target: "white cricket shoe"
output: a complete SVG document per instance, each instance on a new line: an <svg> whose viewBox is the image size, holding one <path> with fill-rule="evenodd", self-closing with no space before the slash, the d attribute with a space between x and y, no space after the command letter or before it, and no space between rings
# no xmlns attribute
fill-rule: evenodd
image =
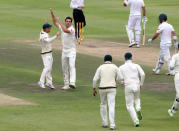
<svg viewBox="0 0 179 131"><path fill-rule="evenodd" d="M39 81L38 83L39 87L44 88L46 88L44 84L43 83Z"/></svg>
<svg viewBox="0 0 179 131"><path fill-rule="evenodd" d="M55 88L53 84L46 83L46 86L52 89L56 89Z"/></svg>
<svg viewBox="0 0 179 131"><path fill-rule="evenodd" d="M168 111L168 113L170 116L171 117L175 116L174 115L174 114L170 108Z"/></svg>
<svg viewBox="0 0 179 131"><path fill-rule="evenodd" d="M132 47L136 45L136 44L137 43L133 42L129 44L129 47Z"/></svg>
<svg viewBox="0 0 179 131"><path fill-rule="evenodd" d="M160 71L160 70L153 69L152 71L157 75L159 75Z"/></svg>
<svg viewBox="0 0 179 131"><path fill-rule="evenodd" d="M67 90L71 88L67 85L61 88L63 90Z"/></svg>
<svg viewBox="0 0 179 131"><path fill-rule="evenodd" d="M140 45L138 44L135 46L138 48L140 48Z"/></svg>

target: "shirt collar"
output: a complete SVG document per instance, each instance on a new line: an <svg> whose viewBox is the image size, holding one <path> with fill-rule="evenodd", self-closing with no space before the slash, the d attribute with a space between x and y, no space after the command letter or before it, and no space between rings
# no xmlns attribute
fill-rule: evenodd
<svg viewBox="0 0 179 131"><path fill-rule="evenodd" d="M128 60L124 63L132 63L132 60Z"/></svg>
<svg viewBox="0 0 179 131"><path fill-rule="evenodd" d="M49 33L47 33L42 30L41 33L47 34Z"/></svg>
<svg viewBox="0 0 179 131"><path fill-rule="evenodd" d="M106 61L105 64L111 64L111 62L110 61Z"/></svg>

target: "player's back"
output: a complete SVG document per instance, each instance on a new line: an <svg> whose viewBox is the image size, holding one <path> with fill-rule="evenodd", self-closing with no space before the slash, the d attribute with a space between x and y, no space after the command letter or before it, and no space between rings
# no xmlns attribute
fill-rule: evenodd
<svg viewBox="0 0 179 131"><path fill-rule="evenodd" d="M144 3L144 1L142 0L129 0L128 3L128 4L130 7L130 15L141 15L141 8L145 6Z"/></svg>
<svg viewBox="0 0 179 131"><path fill-rule="evenodd" d="M106 63L100 66L100 79L101 79L100 83L100 87L108 87L113 86L111 87L116 87L116 81L118 69L116 65L114 64L108 63Z"/></svg>
<svg viewBox="0 0 179 131"><path fill-rule="evenodd" d="M171 43L171 39L172 31L174 31L173 26L167 23L168 22L163 22L159 27L158 31L159 29L159 33L161 33L161 43Z"/></svg>
<svg viewBox="0 0 179 131"><path fill-rule="evenodd" d="M126 85L135 84L139 84L140 80L139 82L139 76L138 67L136 67L140 65L135 64L130 61L126 61L126 63L119 67L119 69L122 74L124 78L124 82Z"/></svg>

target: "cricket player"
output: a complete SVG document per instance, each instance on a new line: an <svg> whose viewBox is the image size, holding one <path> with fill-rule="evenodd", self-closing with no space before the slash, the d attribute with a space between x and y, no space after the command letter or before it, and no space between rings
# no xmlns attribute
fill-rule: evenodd
<svg viewBox="0 0 179 131"><path fill-rule="evenodd" d="M142 120L141 108L140 95L140 91L143 85L145 77L145 74L143 70L138 64L134 64L132 61L132 54L130 53L126 53L125 56L126 63L119 67L120 76L119 78L124 86L125 86L125 92L126 106L129 113L134 123L134 126L138 127L139 125L139 120ZM140 79L139 77L140 75Z"/></svg>
<svg viewBox="0 0 179 131"><path fill-rule="evenodd" d="M39 39L41 43L42 50L41 51L41 56L43 61L44 67L41 75L40 80L38 83L38 84L41 88L45 88L45 85L51 88L52 89L54 89L55 88L52 83L52 76L51 74L53 62L52 51L52 42L59 36L59 32L57 32L55 36L51 37L49 37L49 34L51 30L52 25L51 25L47 23L43 25L43 29L40 33L40 39ZM46 81L46 85L45 83Z"/></svg>
<svg viewBox="0 0 179 131"><path fill-rule="evenodd" d="M85 17L83 11L84 7L85 9L84 0L71 0L70 7L71 8L73 9L73 15L75 27L76 30L77 28L77 23L82 23L83 23L83 27L82 24L81 25L81 27L79 27L80 25L78 25L78 29L78 30L84 28L86 26L86 22ZM80 39L80 35L79 31L77 35L76 33L76 37ZM76 32L77 34L77 29Z"/></svg>
<svg viewBox="0 0 179 131"><path fill-rule="evenodd" d="M150 39L148 40L148 44L151 45L154 40L160 35L161 36L160 47L160 52L159 56L155 69L153 69L153 71L155 74L159 74L162 67L164 63L166 63L168 68L169 73L168 71L167 75L174 75L174 71L170 69L170 65L169 67L170 61L170 57L171 59L170 52L170 48L172 44L172 39L171 39L173 35L174 44L175 42L174 47L175 45L177 49L177 37L174 29L173 26L167 23L167 15L165 14L160 14L159 16L159 20L160 24L155 34L152 39Z"/></svg>
<svg viewBox="0 0 179 131"><path fill-rule="evenodd" d="M123 4L125 7L130 6L130 13L129 17L128 24L126 27L126 29L129 39L130 42L129 47L132 47L136 45L139 49L140 45L141 37L141 8L143 12L143 18L142 22L145 24L147 21L145 5L143 0L125 0ZM135 32L135 40L134 37L134 30Z"/></svg>
<svg viewBox="0 0 179 131"><path fill-rule="evenodd" d="M108 123L107 106L107 102L109 107L109 112L110 128L111 130L115 130L116 129L115 122L115 106L116 88L116 81L118 77L118 67L114 64L112 64L112 57L111 55L107 55L104 57L104 61L105 63L103 65L99 66L97 70L93 79L93 95L95 96L97 95L96 86L97 83L99 79L100 80L99 89L100 98L101 102L100 107L100 112L102 120L102 127L106 128L108 127Z"/></svg>
<svg viewBox="0 0 179 131"><path fill-rule="evenodd" d="M174 78L176 93L176 97L174 101L174 103L171 109L168 110L169 115L172 117L174 116L174 113L175 115L179 108L179 53L175 54L172 58L172 59L170 63L170 67L173 71L174 68L175 72L175 78ZM179 46L178 44L178 48L179 50Z"/></svg>
<svg viewBox="0 0 179 131"><path fill-rule="evenodd" d="M66 90L71 88L75 89L76 87L76 70L75 66L76 56L76 46L75 31L74 27L72 25L72 18L70 17L66 17L65 21L65 25L61 22L60 18L56 19L55 17L52 9L50 9L50 10L54 25L59 28L59 29L61 32L61 38L63 47L62 52L62 57L61 59L62 63L62 67L64 78L64 87L62 89Z"/></svg>

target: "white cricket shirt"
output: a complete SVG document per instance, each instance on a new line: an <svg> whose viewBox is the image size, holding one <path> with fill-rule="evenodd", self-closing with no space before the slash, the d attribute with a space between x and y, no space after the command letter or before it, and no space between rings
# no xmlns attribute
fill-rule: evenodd
<svg viewBox="0 0 179 131"><path fill-rule="evenodd" d="M136 15L141 15L141 11L142 7L146 6L145 5L143 0L128 0L126 4L130 6L130 14L131 16Z"/></svg>
<svg viewBox="0 0 179 131"><path fill-rule="evenodd" d="M125 86L130 86L134 84L140 85L142 86L144 82L145 76L145 74L142 68L137 64L132 63L132 62L133 61L129 60L124 63L126 64L123 64L123 65L119 67L120 76L119 79L121 79L125 84ZM138 77L140 76L141 78Z"/></svg>
<svg viewBox="0 0 179 131"><path fill-rule="evenodd" d="M77 9L82 9L77 7L79 6L84 6L84 0L71 0L70 7L70 8Z"/></svg>
<svg viewBox="0 0 179 131"><path fill-rule="evenodd" d="M64 31L61 29L61 26L59 26L59 30L60 29L62 33L61 32L61 37L63 49L61 50L64 52L68 52L66 53L70 52L74 52L72 51L76 52L76 41L75 34L75 30L73 26L71 26L67 29L71 32L69 33L62 32Z"/></svg>
<svg viewBox="0 0 179 131"><path fill-rule="evenodd" d="M100 80L99 88L100 86L100 88L111 87L116 87L116 81L118 77L118 67L114 64L110 63L112 62L106 61L108 62L104 62L106 63L102 65L98 67L98 68L93 79L93 88L96 88L97 81Z"/></svg>
<svg viewBox="0 0 179 131"><path fill-rule="evenodd" d="M160 45L163 46L171 46L172 40L171 41L172 33L174 30L173 26L167 23L168 22L162 22L164 23L160 24L157 30L157 33L160 33L161 37L161 41Z"/></svg>
<svg viewBox="0 0 179 131"><path fill-rule="evenodd" d="M43 31L41 31L40 34L40 38L39 39L41 43L42 50L41 53L47 53L51 51L52 51L52 43L50 42L53 42L57 37L57 35L54 36L50 38L48 34L49 33L47 33Z"/></svg>
<svg viewBox="0 0 179 131"><path fill-rule="evenodd" d="M175 69L175 73L179 73L179 53L178 53L174 55L173 55L172 59L170 63L170 67L171 69Z"/></svg>

